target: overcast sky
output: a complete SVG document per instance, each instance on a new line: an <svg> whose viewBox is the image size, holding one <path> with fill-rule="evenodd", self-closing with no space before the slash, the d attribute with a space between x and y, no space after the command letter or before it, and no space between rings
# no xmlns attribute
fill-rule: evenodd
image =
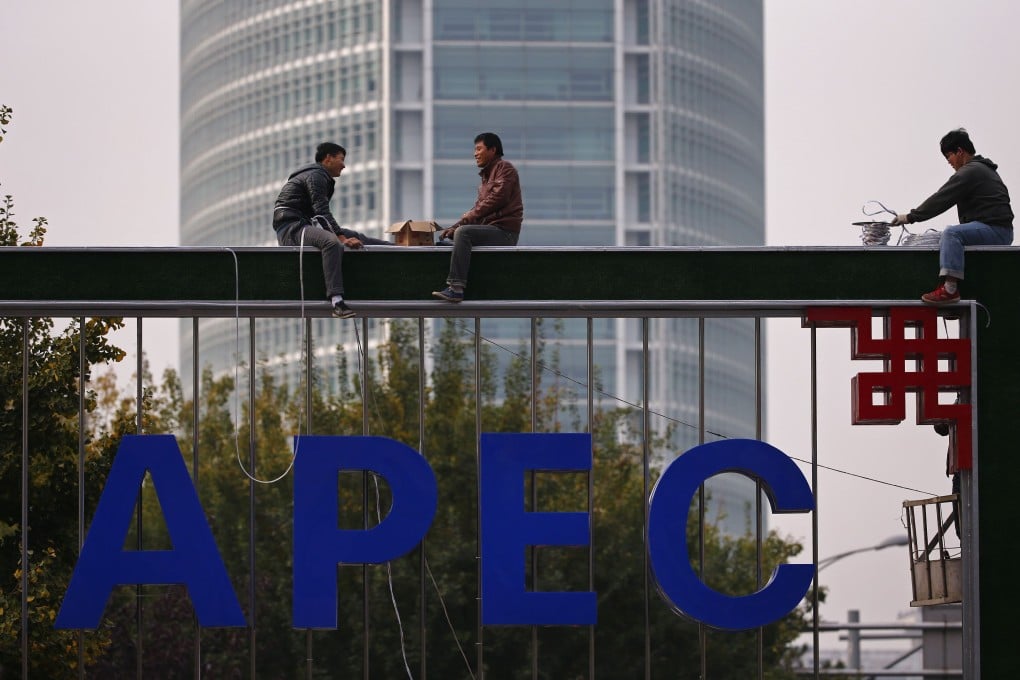
<svg viewBox="0 0 1020 680"><path fill-rule="evenodd" d="M865 199L878 199L902 213L918 204L952 172L937 150L941 134L960 125L968 127L979 152L997 161L1007 186L1020 187L1020 141L1016 76L1020 71L1020 4L1006 0L766 0L767 241L769 245L858 245L854 222ZM36 214L49 218L48 246L166 246L178 244L178 3L105 0L90 3L68 0L0 0L0 103L14 107L14 119L0 148L0 194L14 194L17 217L24 228ZM926 427L850 427L849 379L868 365L851 365L847 330L820 331L820 458L825 464L925 491L920 494L832 472L819 473L820 556L871 545L901 532L901 501L949 491L942 471L945 443ZM851 557L825 571L821 580L832 589L822 616L845 621L847 608L860 607L864 621L887 621L908 608L910 589L905 548ZM795 321L770 322L769 441L795 457L810 458L806 361L809 336ZM146 345L155 372L177 361L175 341ZM778 517L775 525L810 544L810 524ZM176 323L146 321L146 337L176 337ZM936 284L937 258L933 252L931 280L918 281L918 296ZM930 223L940 228L954 219L949 214ZM134 343L132 330L123 346Z"/></svg>
<svg viewBox="0 0 1020 680"><path fill-rule="evenodd" d="M769 245L850 245L859 243L852 221L861 219L860 205L874 198L902 213L917 205L945 181L952 171L939 152L938 141L946 131L964 125L970 132L978 152L997 162L1006 185L1020 192L1020 137L1018 133L1016 73L1020 73L1020 43L1014 33L1020 19L1020 4L1006 1L880 0L812 1L766 0L766 49L767 241ZM850 377L859 370L877 370L866 362L851 362L848 330L823 330L819 332L820 359L819 458L825 464L932 493L948 494L950 486L943 474L946 443L929 428L913 425L913 403L908 404L908 422L900 426L850 426ZM926 496L822 470L817 491L822 556L878 543L902 532L901 502ZM859 608L864 621L887 621L909 606L910 588L907 553L903 547L851 556L821 573L821 583L830 586L829 600L820 610L826 618L845 620L847 608ZM769 442L797 458L810 453L806 388L809 333L784 320L769 325L783 327L769 336ZM783 517L775 524L810 538L810 525ZM918 295L937 284L937 255L932 254L932 279L918 282ZM955 210L925 224L940 228L955 221ZM841 644L831 635L829 645Z"/></svg>

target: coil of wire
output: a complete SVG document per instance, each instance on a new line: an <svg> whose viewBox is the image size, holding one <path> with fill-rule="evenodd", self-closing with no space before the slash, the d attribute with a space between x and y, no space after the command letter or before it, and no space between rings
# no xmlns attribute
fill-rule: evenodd
<svg viewBox="0 0 1020 680"><path fill-rule="evenodd" d="M889 222L862 222L856 224L861 227L860 239L865 247L880 246L888 245L891 237L890 226Z"/></svg>
<svg viewBox="0 0 1020 680"><path fill-rule="evenodd" d="M908 246L936 247L940 245L941 235L940 231L933 229L929 229L924 232L916 234L912 233L907 233L901 241L901 245Z"/></svg>

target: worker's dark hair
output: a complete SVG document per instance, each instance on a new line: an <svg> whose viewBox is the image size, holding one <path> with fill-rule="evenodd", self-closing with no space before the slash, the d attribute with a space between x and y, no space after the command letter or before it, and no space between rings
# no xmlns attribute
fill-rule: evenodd
<svg viewBox="0 0 1020 680"><path fill-rule="evenodd" d="M940 141L940 150L943 156L958 149L962 149L971 155L976 153L974 145L970 139L967 131L963 128L958 128L947 133Z"/></svg>
<svg viewBox="0 0 1020 680"><path fill-rule="evenodd" d="M346 150L340 145L330 142L324 142L318 145L315 156L315 161L320 163L328 156L333 156L339 154L346 156Z"/></svg>
<svg viewBox="0 0 1020 680"><path fill-rule="evenodd" d="M488 149L495 149L497 156L502 157L504 154L502 143L498 135L491 132L484 132L477 135L474 140L474 143L482 142Z"/></svg>

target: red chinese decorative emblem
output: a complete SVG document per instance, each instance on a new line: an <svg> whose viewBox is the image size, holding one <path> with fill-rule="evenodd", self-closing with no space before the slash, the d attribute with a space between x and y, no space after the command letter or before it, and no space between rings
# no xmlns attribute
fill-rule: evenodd
<svg viewBox="0 0 1020 680"><path fill-rule="evenodd" d="M873 309L866 307L809 307L802 321L803 327L851 328L851 359L879 359L883 361L883 372L861 372L852 379L852 424L897 424L906 419L905 395L908 391L916 393L917 424L950 423L957 427L958 467L969 470L972 466L972 436L971 406L967 403L939 404L939 393L959 393L971 387L971 360L969 339L938 339L936 310L928 307L894 307L884 319L885 338L872 337ZM939 360L946 362L948 370L939 371ZM913 329L912 337L907 337L907 328ZM875 403L875 395L881 396L880 403ZM959 402L968 401L966 394Z"/></svg>

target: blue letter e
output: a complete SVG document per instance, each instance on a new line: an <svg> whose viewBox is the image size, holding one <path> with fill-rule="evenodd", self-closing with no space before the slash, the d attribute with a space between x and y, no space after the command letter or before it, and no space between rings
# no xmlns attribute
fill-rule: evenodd
<svg viewBox="0 0 1020 680"><path fill-rule="evenodd" d="M530 512L525 510L525 473L530 470L551 471L588 471L592 468L591 436L579 433L483 433L481 440L481 531L482 621L484 625L591 625L596 623L597 595L593 592L539 592L526 590L525 554L528 546L589 546L590 519L587 512Z"/></svg>
<svg viewBox="0 0 1020 680"><path fill-rule="evenodd" d="M761 441L746 439L730 439L697 446L672 461L656 484L651 496L648 523L648 547L650 561L659 590L678 612L712 627L731 630L745 630L768 624L781 618L793 610L805 595L814 575L814 566L810 564L784 564L777 567L769 583L760 590L747 596L731 597L708 587L693 570L687 548L686 529L689 508L694 495L701 484L714 475L725 472L737 472L760 480L775 513L807 512L814 509L813 495L803 475L792 460L777 449Z"/></svg>
<svg viewBox="0 0 1020 680"><path fill-rule="evenodd" d="M125 435L119 447L55 624L55 628L97 628L113 586L124 584L186 584L200 625L206 627L246 626L246 622L225 569L175 438L171 435ZM172 550L123 550L136 505L139 488L147 471L151 476L173 546Z"/></svg>

